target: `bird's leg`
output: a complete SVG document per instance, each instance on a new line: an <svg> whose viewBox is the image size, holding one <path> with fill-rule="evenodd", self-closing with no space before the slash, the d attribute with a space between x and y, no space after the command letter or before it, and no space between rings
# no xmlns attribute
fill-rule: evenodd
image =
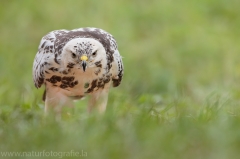
<svg viewBox="0 0 240 159"><path fill-rule="evenodd" d="M97 108L98 112L100 113L104 113L106 109L108 98L108 89L106 90L100 90L95 92L90 95L89 103L88 104L88 112L94 111L92 110L96 108Z"/></svg>
<svg viewBox="0 0 240 159"><path fill-rule="evenodd" d="M52 89L47 89L45 104L45 112L46 114L51 111L55 111L53 112L56 113L57 116L61 116L61 111L63 106L66 106L73 107L73 103L72 100L70 100L67 96L63 94L58 91L58 87L57 89L51 88Z"/></svg>

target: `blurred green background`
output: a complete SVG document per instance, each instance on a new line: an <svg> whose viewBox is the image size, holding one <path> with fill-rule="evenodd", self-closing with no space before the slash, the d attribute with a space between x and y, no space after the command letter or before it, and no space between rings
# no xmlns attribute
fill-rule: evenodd
<svg viewBox="0 0 240 159"><path fill-rule="evenodd" d="M0 158L11 158L11 156L3 157L2 152L16 152L45 151L65 152L73 150L81 152L83 149L87 154L84 158L128 158L132 159L149 158L220 159L239 158L240 140L240 86L239 82L240 74L240 9L240 0L181 0L177 1L169 0L132 0L113 1L81 0L8 0L0 0L0 7L0 154ZM109 99L107 112L102 116L86 113L87 100L77 102L74 109L66 109L61 121L56 122L52 116L44 117L43 110L44 104L41 100L43 89L38 90L34 87L32 79L32 68L33 60L42 36L53 30L64 29L74 29L82 27L96 27L104 29L113 35L117 41L120 52L123 57L125 72L122 84L117 88L111 89ZM15 158L33 158L33 156L15 156ZM72 155L64 158L77 158ZM52 156L51 158L60 158L60 156Z"/></svg>

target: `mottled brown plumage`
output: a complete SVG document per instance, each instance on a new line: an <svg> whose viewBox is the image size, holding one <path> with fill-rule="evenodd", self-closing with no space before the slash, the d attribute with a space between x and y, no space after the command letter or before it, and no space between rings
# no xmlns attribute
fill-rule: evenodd
<svg viewBox="0 0 240 159"><path fill-rule="evenodd" d="M111 85L114 87L120 85L123 75L123 66L122 59L118 51L116 42L112 35L100 29L94 28L81 28L68 31L69 30L57 30L49 33L43 37L39 46L33 65L33 77L36 88L40 88L44 84L46 89L43 98L45 101L45 108L46 112L49 108L53 108L59 112L62 106L73 106L72 99L78 99L87 95L91 96L88 107L89 111L95 106L102 112L106 108L108 92Z"/></svg>

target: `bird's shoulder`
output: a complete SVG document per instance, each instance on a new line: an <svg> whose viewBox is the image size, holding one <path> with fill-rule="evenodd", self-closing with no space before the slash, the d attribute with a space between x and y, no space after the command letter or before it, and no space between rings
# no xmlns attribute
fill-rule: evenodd
<svg viewBox="0 0 240 159"><path fill-rule="evenodd" d="M53 32L50 32L41 39L36 56L35 57L33 65L33 77L34 83L37 88L41 87L41 86L44 82L44 77L45 69L44 71L45 66L50 64L50 61L54 59L54 54L55 50L54 46L55 36Z"/></svg>

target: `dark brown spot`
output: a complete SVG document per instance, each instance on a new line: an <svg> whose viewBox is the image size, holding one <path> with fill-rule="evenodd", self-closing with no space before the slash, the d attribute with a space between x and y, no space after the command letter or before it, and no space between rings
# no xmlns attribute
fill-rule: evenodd
<svg viewBox="0 0 240 159"><path fill-rule="evenodd" d="M113 83L113 87L116 87L120 85L123 75L123 70L121 70L118 75L118 79L112 79Z"/></svg>
<svg viewBox="0 0 240 159"><path fill-rule="evenodd" d="M55 54L55 56L54 61L58 64L60 64L57 59L57 54Z"/></svg>
<svg viewBox="0 0 240 159"><path fill-rule="evenodd" d="M41 45L41 48L44 48L46 41Z"/></svg>
<svg viewBox="0 0 240 159"><path fill-rule="evenodd" d="M41 75L41 78L40 76L35 84L36 87L39 88L40 88L44 81L44 79Z"/></svg>
<svg viewBox="0 0 240 159"><path fill-rule="evenodd" d="M106 78L102 81L104 81L104 83L108 83L110 80L110 78Z"/></svg>
<svg viewBox="0 0 240 159"><path fill-rule="evenodd" d="M64 89L68 87L67 85L63 84L61 84L60 87Z"/></svg>
<svg viewBox="0 0 240 159"><path fill-rule="evenodd" d="M105 84L103 81L99 80L97 86L99 88L104 88Z"/></svg>
<svg viewBox="0 0 240 159"><path fill-rule="evenodd" d="M52 71L54 72L58 71L58 68L52 67L48 69Z"/></svg>
<svg viewBox="0 0 240 159"><path fill-rule="evenodd" d="M95 65L98 67L102 68L102 66L101 61L97 61L99 62L95 62Z"/></svg>
<svg viewBox="0 0 240 159"><path fill-rule="evenodd" d="M71 82L69 85L69 87L73 88L75 86L74 83L75 82Z"/></svg>
<svg viewBox="0 0 240 159"><path fill-rule="evenodd" d="M95 75L97 75L102 71L99 69L93 73L97 74Z"/></svg>
<svg viewBox="0 0 240 159"><path fill-rule="evenodd" d="M68 75L68 71L64 70L62 73L66 75L67 73Z"/></svg>
<svg viewBox="0 0 240 159"><path fill-rule="evenodd" d="M46 50L48 51L49 50L49 46L46 46L45 49Z"/></svg>
<svg viewBox="0 0 240 159"><path fill-rule="evenodd" d="M79 83L77 82L79 81L74 81L74 76L69 76L71 77L64 76L66 77L63 77L61 81L63 83L59 86L64 89L68 87L72 88Z"/></svg>
<svg viewBox="0 0 240 159"><path fill-rule="evenodd" d="M62 78L62 80L69 81L69 82L75 80L73 79L76 77L72 76L69 77L66 76Z"/></svg>
<svg viewBox="0 0 240 159"><path fill-rule="evenodd" d="M61 81L61 77L59 76L53 75L50 79L46 79L47 81L54 84Z"/></svg>
<svg viewBox="0 0 240 159"><path fill-rule="evenodd" d="M67 67L69 68L73 68L75 64L73 63L68 63Z"/></svg>
<svg viewBox="0 0 240 159"><path fill-rule="evenodd" d="M96 89L97 83L97 79L96 79L92 81L91 86L85 93L91 93L94 89L95 87Z"/></svg>
<svg viewBox="0 0 240 159"><path fill-rule="evenodd" d="M75 81L74 84L77 85L78 83L78 81Z"/></svg>

